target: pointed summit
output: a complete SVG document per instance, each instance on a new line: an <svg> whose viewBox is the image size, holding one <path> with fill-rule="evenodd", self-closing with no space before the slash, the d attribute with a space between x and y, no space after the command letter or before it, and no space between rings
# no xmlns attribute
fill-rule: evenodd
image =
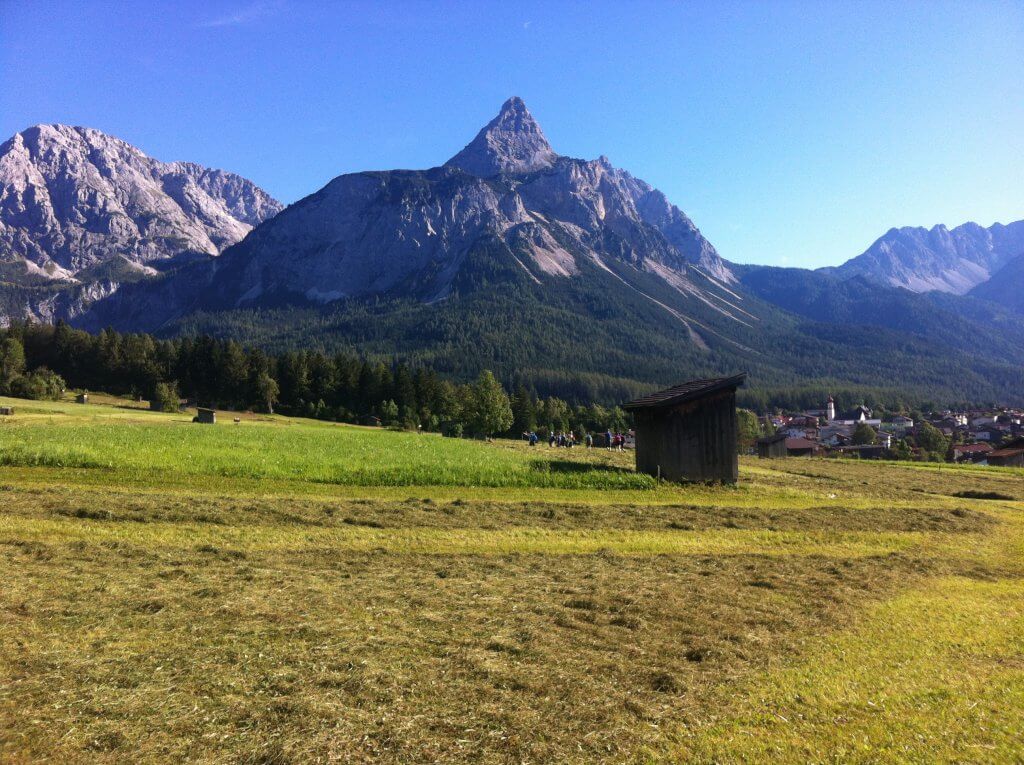
<svg viewBox="0 0 1024 765"><path fill-rule="evenodd" d="M512 97L504 103L498 115L480 131L473 141L446 163L478 177L488 177L503 173L523 173L550 166L558 156L551 148L540 127L519 97Z"/></svg>

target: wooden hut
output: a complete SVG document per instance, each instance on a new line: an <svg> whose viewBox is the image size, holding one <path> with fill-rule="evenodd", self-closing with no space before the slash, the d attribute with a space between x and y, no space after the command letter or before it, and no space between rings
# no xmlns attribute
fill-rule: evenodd
<svg viewBox="0 0 1024 765"><path fill-rule="evenodd" d="M787 437L785 432L778 432L776 434L758 439L757 444L757 453L759 458L780 458L788 456L788 452L786 446L786 439Z"/></svg>
<svg viewBox="0 0 1024 765"><path fill-rule="evenodd" d="M76 403L81 404L88 404L89 400L89 395L86 391L76 396Z"/></svg>
<svg viewBox="0 0 1024 765"><path fill-rule="evenodd" d="M700 481L734 483L738 477L737 426L735 391L745 381L746 373L729 377L695 380L653 393L625 404L623 408L633 413L636 435L636 470L672 481Z"/></svg>
<svg viewBox="0 0 1024 765"><path fill-rule="evenodd" d="M14 416L14 408L9 406L0 406L0 416Z"/></svg>
<svg viewBox="0 0 1024 765"><path fill-rule="evenodd" d="M785 441L786 450L789 457L797 457L814 456L818 448L816 444L808 439L799 437L788 437Z"/></svg>
<svg viewBox="0 0 1024 765"><path fill-rule="evenodd" d="M988 453L986 458L989 465L1007 467L1024 467L1024 437L1020 437L1012 440L999 448Z"/></svg>
<svg viewBox="0 0 1024 765"><path fill-rule="evenodd" d="M193 419L193 423L210 424L216 424L216 414L215 410L207 408L198 408L197 414Z"/></svg>

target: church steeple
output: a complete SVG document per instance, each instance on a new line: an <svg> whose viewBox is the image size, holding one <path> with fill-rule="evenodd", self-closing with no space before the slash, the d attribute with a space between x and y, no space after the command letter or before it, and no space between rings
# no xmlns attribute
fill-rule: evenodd
<svg viewBox="0 0 1024 765"><path fill-rule="evenodd" d="M830 394L827 399L826 408L826 419L829 421L833 421L835 418L835 404L834 399Z"/></svg>

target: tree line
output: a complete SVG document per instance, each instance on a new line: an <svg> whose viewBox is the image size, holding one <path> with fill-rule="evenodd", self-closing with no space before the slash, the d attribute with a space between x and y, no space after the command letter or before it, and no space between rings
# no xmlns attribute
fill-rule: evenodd
<svg viewBox="0 0 1024 765"><path fill-rule="evenodd" d="M618 407L607 408L598 404L572 404L553 396L541 398L521 383L511 395L489 370L483 370L473 382L456 384L427 367L368 359L349 353L328 354L305 350L274 355L227 340L207 336L158 339L146 334L122 334L109 329L93 335L61 323L52 326L17 322L0 332L0 393L27 398L57 398L66 386L136 397L155 402L158 408L176 412L182 399L199 406L284 414L351 423L378 421L387 426L476 435L557 431L623 430L629 425L625 413Z"/></svg>
<svg viewBox="0 0 1024 765"><path fill-rule="evenodd" d="M64 324L15 323L0 332L0 394L36 399L57 398L65 387L103 391L155 401L160 409L177 410L180 400L215 408L271 412L350 423L380 420L382 425L459 434L518 434L535 430L543 439L551 431L584 433L627 430L631 421L619 406L609 406L582 396L569 401L554 395L538 396L535 381L524 376L502 382L486 369L470 382L456 383L426 363L390 361L363 357L352 352L292 351L276 354L206 335L159 339L146 334L122 334L109 329L93 335ZM910 410L916 421L922 417L913 405L929 411L938 405L895 387L873 389L832 382L798 387L745 389L738 392L738 405L756 411L797 410L821 405L828 391L833 392L840 409L862 403L872 407L878 416ZM756 416L741 421L740 443L748 445L759 435Z"/></svg>

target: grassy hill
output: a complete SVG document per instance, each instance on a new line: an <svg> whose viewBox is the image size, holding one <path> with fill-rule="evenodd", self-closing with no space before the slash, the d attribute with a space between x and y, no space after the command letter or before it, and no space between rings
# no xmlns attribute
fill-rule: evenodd
<svg viewBox="0 0 1024 765"><path fill-rule="evenodd" d="M632 473L629 454L465 441L265 416L224 416L216 426L193 425L189 416L148 413L130 402L93 395L94 405L1 400L17 409L0 429L0 761L465 762L1014 761L1024 722L1024 470L809 460L741 461L741 481L727 488L657 484ZM983 492L998 499L969 499L965 492Z"/></svg>

